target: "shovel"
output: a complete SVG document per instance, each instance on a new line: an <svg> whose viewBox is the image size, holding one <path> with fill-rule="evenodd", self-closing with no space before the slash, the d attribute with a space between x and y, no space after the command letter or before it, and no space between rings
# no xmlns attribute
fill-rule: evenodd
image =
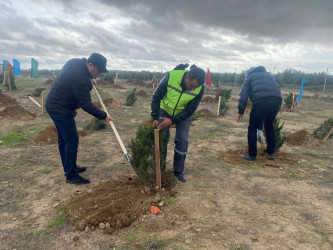
<svg viewBox="0 0 333 250"><path fill-rule="evenodd" d="M117 130L112 121L110 121L110 125L121 147L127 161L129 162L136 173L137 174L138 174L136 169L133 164L133 163L130 158L128 153L120 137ZM109 114L98 92L94 84L92 84L95 92L104 111L105 112L106 112L108 116Z"/></svg>

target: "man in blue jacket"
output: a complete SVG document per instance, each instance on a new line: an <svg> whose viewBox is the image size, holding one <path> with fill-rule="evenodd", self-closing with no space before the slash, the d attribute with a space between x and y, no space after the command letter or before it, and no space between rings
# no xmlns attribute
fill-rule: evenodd
<svg viewBox="0 0 333 250"><path fill-rule="evenodd" d="M76 165L77 157L77 151L79 139L74 118L78 112L76 110L80 108L99 119L104 120L109 124L112 119L109 115L92 104L90 93L92 89L92 84L96 84L96 77L103 73L107 73L106 65L107 61L105 57L97 53L92 53L88 60L84 58L80 59L76 58L70 60L66 63L57 77L46 99L45 107L56 127L58 132L58 145L62 163L66 178L67 183L79 185L89 183L89 180L81 177L79 173L86 171L86 167L79 167Z"/></svg>
<svg viewBox="0 0 333 250"><path fill-rule="evenodd" d="M173 166L175 175L179 181L186 182L186 177L183 172L188 146L188 137L192 116L199 104L204 92L205 72L203 69L195 66L191 67L190 71L185 70L188 64L182 64L177 66L174 70L168 72L159 83L153 95L151 106L152 111L151 115L153 119L153 127L157 127L161 130L165 130L169 134L169 128L172 124L176 125L175 145Z"/></svg>
<svg viewBox="0 0 333 250"><path fill-rule="evenodd" d="M256 161L257 149L257 130L260 124L264 119L264 124L266 133L267 147L267 158L272 160L276 157L274 155L275 151L275 137L273 125L275 119L280 109L282 101L282 96L280 88L273 76L266 71L265 67L261 66L253 67L248 70L246 74L245 79L240 92L240 97L238 105L238 115L237 120L238 124L242 120L248 97L252 101L253 105L251 110L248 131L248 155L241 155L242 158L249 161Z"/></svg>

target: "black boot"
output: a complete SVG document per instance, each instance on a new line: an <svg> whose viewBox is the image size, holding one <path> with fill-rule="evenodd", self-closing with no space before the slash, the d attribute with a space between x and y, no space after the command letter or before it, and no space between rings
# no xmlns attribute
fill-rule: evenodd
<svg viewBox="0 0 333 250"><path fill-rule="evenodd" d="M87 184L91 182L89 180L84 178L80 176L76 176L71 178L66 178L66 183L78 185Z"/></svg>
<svg viewBox="0 0 333 250"><path fill-rule="evenodd" d="M256 161L256 157L254 156L245 155L241 155L242 158L248 161L252 161L255 162Z"/></svg>
<svg viewBox="0 0 333 250"><path fill-rule="evenodd" d="M174 171L174 173L178 180L182 182L186 182L186 177L183 173Z"/></svg>
<svg viewBox="0 0 333 250"><path fill-rule="evenodd" d="M77 166L78 173L82 173L86 171L87 168L85 167L81 167Z"/></svg>

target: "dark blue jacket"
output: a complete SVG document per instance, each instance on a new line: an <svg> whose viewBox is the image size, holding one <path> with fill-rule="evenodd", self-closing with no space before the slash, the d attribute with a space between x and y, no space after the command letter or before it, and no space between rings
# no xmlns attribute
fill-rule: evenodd
<svg viewBox="0 0 333 250"><path fill-rule="evenodd" d="M276 99L282 102L282 96L280 88L276 81L272 75L266 71L265 67L261 66L253 67L248 70L245 76L245 80L242 86L240 93L240 97L238 105L238 114L244 114L244 110L245 110L248 98L255 104L256 103L264 102L266 100L272 99Z"/></svg>
<svg viewBox="0 0 333 250"><path fill-rule="evenodd" d="M92 103L90 92L92 89L92 82L91 84L92 77L89 72L87 68L87 60L75 58L70 60L65 64L60 73L56 78L54 83L50 90L49 94L47 96L45 106L46 110L51 113L69 115L76 116L76 109L82 108L85 111L99 119L105 119L107 115L105 112L99 109L94 105Z"/></svg>

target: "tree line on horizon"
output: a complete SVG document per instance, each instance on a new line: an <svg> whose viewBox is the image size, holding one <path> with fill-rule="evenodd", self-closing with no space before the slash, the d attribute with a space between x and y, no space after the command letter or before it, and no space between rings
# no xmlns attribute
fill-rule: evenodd
<svg viewBox="0 0 333 250"><path fill-rule="evenodd" d="M322 88L324 84L326 76L326 73L322 72L318 73L304 73L304 72L292 69L288 69L274 74L275 79L281 87L286 86L292 86L298 88L301 84L303 76L307 80L306 84L315 88ZM105 76L105 80L111 79L115 78L117 72L118 74L118 79L131 79L139 81L151 81L155 75L159 81L164 76L166 72L135 71L115 70L109 70L108 74ZM214 72L210 72L212 84L218 86L220 81L222 85L235 86L240 86L243 84L245 77L245 70L240 73L230 72L220 73ZM49 70L45 69L43 70L39 70L40 77L45 78L53 78L53 74L58 75L61 70ZM333 86L333 76L328 74L326 81L326 86ZM22 69L21 74L25 76L30 76L30 70Z"/></svg>

